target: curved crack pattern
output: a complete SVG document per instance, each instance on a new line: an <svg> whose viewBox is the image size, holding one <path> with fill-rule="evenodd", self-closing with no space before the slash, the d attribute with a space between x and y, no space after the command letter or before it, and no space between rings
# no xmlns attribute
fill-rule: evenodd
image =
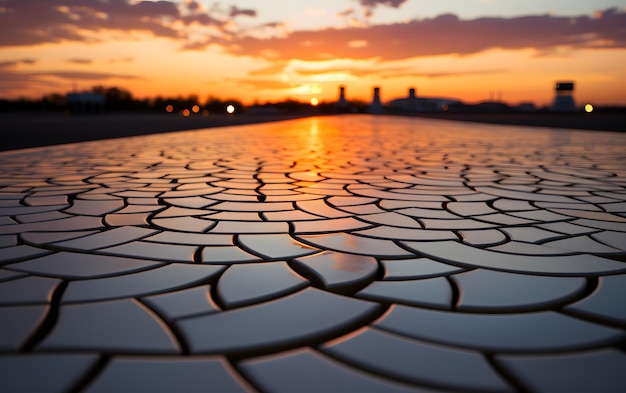
<svg viewBox="0 0 626 393"><path fill-rule="evenodd" d="M209 380L224 391L328 391L330 380L359 391L454 391L523 392L586 389L585 380L600 381L604 391L626 389L620 370L625 367L626 313L621 301L626 295L626 135L447 123L395 117L342 116L77 144L0 154L0 367L10 373L9 387L27 372L40 388L57 385L73 391L120 388L126 379L152 375L138 390L151 390L168 380L196 387Z"/></svg>

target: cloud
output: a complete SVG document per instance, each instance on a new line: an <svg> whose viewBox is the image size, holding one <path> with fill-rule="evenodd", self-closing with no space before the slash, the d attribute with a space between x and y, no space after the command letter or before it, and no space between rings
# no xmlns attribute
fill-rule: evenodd
<svg viewBox="0 0 626 393"><path fill-rule="evenodd" d="M11 60L0 62L0 69L13 68L22 65L32 65L38 62L37 61L36 59L29 58L25 58L23 59Z"/></svg>
<svg viewBox="0 0 626 393"><path fill-rule="evenodd" d="M251 17L256 17L257 14L255 10L249 9L239 9L239 8L235 6L231 6L230 11L230 16L232 17L236 17L241 15Z"/></svg>
<svg viewBox="0 0 626 393"><path fill-rule="evenodd" d="M137 80L146 79L142 77L134 75L118 74L114 73L98 72L67 71L42 71L40 72L36 72L22 73L25 75L36 77L48 77L71 80L91 80L98 81L110 79L118 79Z"/></svg>
<svg viewBox="0 0 626 393"><path fill-rule="evenodd" d="M89 59L77 58L73 58L71 59L67 59L66 62L79 65L88 65L93 63L93 60Z"/></svg>
<svg viewBox="0 0 626 393"><path fill-rule="evenodd" d="M183 4L174 1L88 0L3 0L0 15L0 45L7 46L33 45L47 43L57 43L65 41L93 41L96 33L111 31L131 32L136 31L146 32L158 37L163 37L184 40L191 34L181 27L193 24L224 29L229 22L227 13L219 9L204 10L204 6L194 1ZM253 10L239 10L238 12L249 15Z"/></svg>
<svg viewBox="0 0 626 393"><path fill-rule="evenodd" d="M404 23L371 26L364 28L329 29L314 31L294 31L283 36L264 39L249 37L241 37L234 40L228 50L235 54L262 56L270 50L277 61L295 58L309 61L339 58L395 60L417 57L455 54L468 55L494 48L511 49L533 48L541 51L562 46L586 48L626 48L626 13L611 8L592 16L567 17L547 15L527 16L508 18L495 17L463 20L454 15L442 15L432 19L414 20ZM349 46L349 42L367 42L365 46Z"/></svg>
<svg viewBox="0 0 626 393"><path fill-rule="evenodd" d="M362 6L369 7L373 8L380 5L386 6L394 8L398 8L407 1L405 0L359 0L359 1Z"/></svg>
<svg viewBox="0 0 626 393"><path fill-rule="evenodd" d="M359 2L364 8L364 14L366 17L370 17L373 15L373 11L376 7L380 6L384 6L394 8L398 8L407 1L405 0L359 0Z"/></svg>

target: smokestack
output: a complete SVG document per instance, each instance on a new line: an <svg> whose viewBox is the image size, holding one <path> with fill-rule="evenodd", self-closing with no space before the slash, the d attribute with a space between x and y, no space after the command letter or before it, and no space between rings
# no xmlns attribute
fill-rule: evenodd
<svg viewBox="0 0 626 393"><path fill-rule="evenodd" d="M383 108L380 99L380 88L378 87L374 87L373 92L373 99L371 104L369 107L369 113L376 114L384 113L383 112Z"/></svg>

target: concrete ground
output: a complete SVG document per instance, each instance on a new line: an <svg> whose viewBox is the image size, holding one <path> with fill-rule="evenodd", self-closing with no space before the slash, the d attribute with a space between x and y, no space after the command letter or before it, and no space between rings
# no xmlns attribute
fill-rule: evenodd
<svg viewBox="0 0 626 393"><path fill-rule="evenodd" d="M626 306L626 134L495 125L401 117L360 115L316 117L279 122L112 139L0 153L0 390L8 392L442 392L625 392Z"/></svg>

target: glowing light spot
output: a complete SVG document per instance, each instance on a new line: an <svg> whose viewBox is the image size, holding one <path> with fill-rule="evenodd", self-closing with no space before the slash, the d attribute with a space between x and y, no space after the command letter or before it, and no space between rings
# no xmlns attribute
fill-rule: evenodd
<svg viewBox="0 0 626 393"><path fill-rule="evenodd" d="M167 105L166 108L165 108L168 113L169 113L173 112L174 108L173 109L173 105Z"/></svg>
<svg viewBox="0 0 626 393"><path fill-rule="evenodd" d="M368 46L368 42L364 40L352 40L347 43L348 47L353 48L363 48L367 46Z"/></svg>
<svg viewBox="0 0 626 393"><path fill-rule="evenodd" d="M200 109L201 108L197 105L193 105L192 109L193 113L198 113Z"/></svg>
<svg viewBox="0 0 626 393"><path fill-rule="evenodd" d="M191 113L189 109L186 109L182 110L182 116L186 117L190 116L190 112Z"/></svg>
<svg viewBox="0 0 626 393"><path fill-rule="evenodd" d="M319 104L319 100L317 98L313 97L312 99L311 97L310 104L313 106L317 106Z"/></svg>
<svg viewBox="0 0 626 393"><path fill-rule="evenodd" d="M226 108L227 113L232 114L235 112L235 107L232 105L228 105Z"/></svg>
<svg viewBox="0 0 626 393"><path fill-rule="evenodd" d="M594 109L593 105L589 104L586 104L584 107L585 112L589 113L593 112Z"/></svg>

